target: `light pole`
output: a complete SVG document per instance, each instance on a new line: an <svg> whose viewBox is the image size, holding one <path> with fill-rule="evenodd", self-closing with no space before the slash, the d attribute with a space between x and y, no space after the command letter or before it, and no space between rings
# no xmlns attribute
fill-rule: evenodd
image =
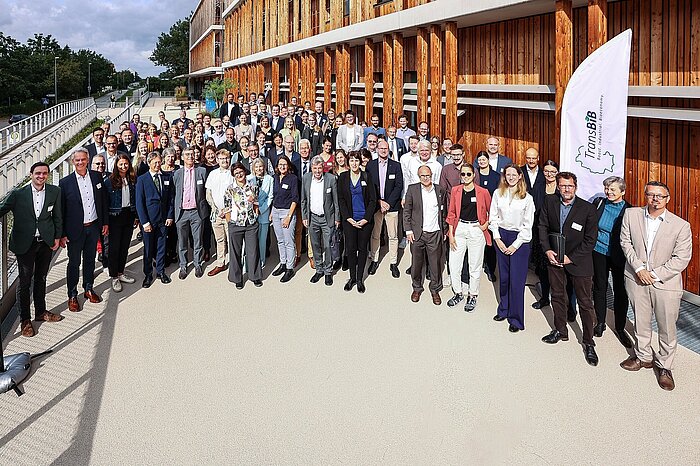
<svg viewBox="0 0 700 466"><path fill-rule="evenodd" d="M92 96L91 95L91 62L88 62L88 87L87 85L88 97Z"/></svg>
<svg viewBox="0 0 700 466"><path fill-rule="evenodd" d="M60 57L54 57L54 74L55 80L54 85L55 83L54 90L55 103L57 106L58 101L57 86L57 61Z"/></svg>

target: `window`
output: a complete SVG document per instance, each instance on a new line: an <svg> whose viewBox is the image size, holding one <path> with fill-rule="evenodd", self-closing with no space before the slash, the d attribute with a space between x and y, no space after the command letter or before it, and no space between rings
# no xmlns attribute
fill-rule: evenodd
<svg viewBox="0 0 700 466"><path fill-rule="evenodd" d="M311 17L312 35L315 35L319 33L319 0L311 0Z"/></svg>

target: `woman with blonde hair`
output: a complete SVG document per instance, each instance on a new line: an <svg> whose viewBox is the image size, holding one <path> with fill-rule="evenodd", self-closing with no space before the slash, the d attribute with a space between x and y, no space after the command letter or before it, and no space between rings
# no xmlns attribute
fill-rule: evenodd
<svg viewBox="0 0 700 466"><path fill-rule="evenodd" d="M295 127L294 120L294 116L288 116L284 122L284 127L280 130L280 134L285 138L290 135L294 138L295 144L295 151L299 152L299 143L301 136L299 130Z"/></svg>
<svg viewBox="0 0 700 466"><path fill-rule="evenodd" d="M489 227L495 243L499 273L499 288L500 297L497 313L493 318L496 322L508 319L510 332L514 333L524 329L524 295L532 235L535 208L532 196L528 193L521 169L516 165L510 164L505 167L498 189L494 192L489 215Z"/></svg>

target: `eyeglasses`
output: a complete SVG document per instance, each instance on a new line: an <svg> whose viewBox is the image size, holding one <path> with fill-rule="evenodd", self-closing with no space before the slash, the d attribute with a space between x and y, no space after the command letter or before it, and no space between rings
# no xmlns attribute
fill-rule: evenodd
<svg viewBox="0 0 700 466"><path fill-rule="evenodd" d="M557 175L558 172L554 170L555 171L549 170L543 170L544 174L547 175L553 176Z"/></svg>
<svg viewBox="0 0 700 466"><path fill-rule="evenodd" d="M103 166L106 164L103 162L93 162L93 165L96 166Z"/></svg>
<svg viewBox="0 0 700 466"><path fill-rule="evenodd" d="M430 178L433 176L430 174L427 174L423 175L419 175L420 178Z"/></svg>
<svg viewBox="0 0 700 466"><path fill-rule="evenodd" d="M661 200L666 198L670 196L667 195L657 194L645 193L645 196L648 198L657 200Z"/></svg>
<svg viewBox="0 0 700 466"><path fill-rule="evenodd" d="M573 190L577 187L574 185L560 185L557 187L561 190Z"/></svg>
<svg viewBox="0 0 700 466"><path fill-rule="evenodd" d="M236 171L234 174L234 176L241 176L245 175L245 172L240 171Z"/></svg>
<svg viewBox="0 0 700 466"><path fill-rule="evenodd" d="M104 144L108 145L117 145L117 143L115 142L108 142Z"/></svg>
<svg viewBox="0 0 700 466"><path fill-rule="evenodd" d="M460 173L460 176L465 177L469 177L474 175L473 173L465 172L467 173L464 172Z"/></svg>

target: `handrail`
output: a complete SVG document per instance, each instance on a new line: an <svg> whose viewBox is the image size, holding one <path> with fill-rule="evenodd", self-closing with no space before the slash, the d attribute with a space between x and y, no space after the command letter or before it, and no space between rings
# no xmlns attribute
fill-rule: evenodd
<svg viewBox="0 0 700 466"><path fill-rule="evenodd" d="M94 99L90 98L86 98L77 100L61 103L35 114L26 119L8 126L0 130L0 154L19 144L53 124L70 115L75 114L85 109L94 104Z"/></svg>

